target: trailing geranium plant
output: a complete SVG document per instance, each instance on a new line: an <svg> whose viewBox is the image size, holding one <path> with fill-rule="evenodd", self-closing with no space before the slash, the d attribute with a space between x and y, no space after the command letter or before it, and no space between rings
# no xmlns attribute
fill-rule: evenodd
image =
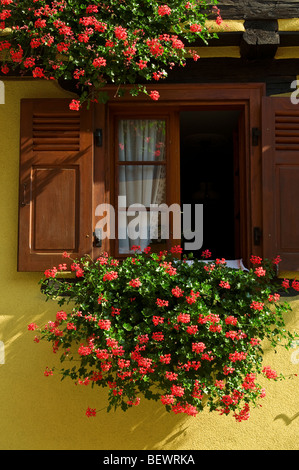
<svg viewBox="0 0 299 470"><path fill-rule="evenodd" d="M138 404L142 398L161 401L168 411L196 416L205 406L222 414L232 413L238 421L249 419L250 406L256 406L265 393L257 378L262 374L275 381L284 377L263 363L263 341L268 340L272 348L282 345L288 348L297 335L286 330L284 316L290 308L288 302L283 302L274 286L277 258L273 261L263 261L255 256L251 258L252 266L248 272L227 267L224 259L209 260L209 251L202 252L203 259L194 259L191 255L178 260L177 256L181 251L181 247L174 247L169 252L151 253L149 247L142 252L135 246L135 254L120 262L104 253L95 262L86 256L80 260L71 260L71 269L76 275L73 281L59 276L67 268L65 263L46 271L41 283L46 299L57 300L59 307L56 318L46 324L35 337L36 343L43 339L52 343L54 353L60 352L62 378L69 377L78 385L104 387L108 392L108 410L119 407L123 410ZM96 409L88 406L86 416L95 416ZM27 329L36 331L39 327L32 322ZM55 368L47 368L44 375L52 375ZM293 281L293 287L299 291L299 282ZM64 310L63 304L70 306Z"/></svg>
<svg viewBox="0 0 299 470"><path fill-rule="evenodd" d="M132 84L131 93L136 95L140 90L147 93L146 87L136 85L141 82L159 80L166 77L168 70L177 64L184 66L188 55L197 60L200 56L189 46L199 38L206 43L208 39L216 35L206 26L206 20L210 16L220 24L222 21L216 0L184 0L170 0L165 3L152 0L100 0L24 0L20 1L0 0L0 33L2 29L3 39L0 43L0 54L2 51L2 73L7 74L12 69L17 69L21 74L30 73L35 78L76 80L80 99L71 101L71 109L78 109L81 102L92 99L104 99L99 90L108 83L117 85ZM158 92L152 91L149 96L155 101L159 98Z"/></svg>

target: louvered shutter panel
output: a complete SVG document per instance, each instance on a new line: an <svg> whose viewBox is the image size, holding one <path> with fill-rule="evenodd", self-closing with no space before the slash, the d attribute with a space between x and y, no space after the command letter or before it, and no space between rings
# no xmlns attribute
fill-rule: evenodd
<svg viewBox="0 0 299 470"><path fill-rule="evenodd" d="M290 98L281 98L269 97L263 99L263 139L262 143L263 151L263 234L264 256L268 258L279 255L283 258L279 269L294 271L299 271L299 106L292 104Z"/></svg>
<svg viewBox="0 0 299 470"><path fill-rule="evenodd" d="M35 100L22 100L21 105L20 167L19 238L18 271L43 271L66 261L61 255L65 250L74 258L91 253L92 233L92 185L93 181L92 144L92 112L85 109L79 112L69 110L69 99L39 99Z"/></svg>

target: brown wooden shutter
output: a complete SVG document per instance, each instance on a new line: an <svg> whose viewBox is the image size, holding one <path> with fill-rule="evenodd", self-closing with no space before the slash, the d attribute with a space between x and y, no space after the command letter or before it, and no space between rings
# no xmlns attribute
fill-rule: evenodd
<svg viewBox="0 0 299 470"><path fill-rule="evenodd" d="M92 165L92 120L91 111L83 110L79 112L69 110L69 99L36 99L36 100L21 100L20 182L19 219L19 238L18 271L43 271L66 261L61 256L65 250L75 258L91 252L92 238L92 184L93 180Z"/></svg>
<svg viewBox="0 0 299 470"><path fill-rule="evenodd" d="M290 98L282 98L268 97L263 99L263 223L264 256L268 258L280 255L282 259L280 266L281 270L299 271L299 105L292 104Z"/></svg>

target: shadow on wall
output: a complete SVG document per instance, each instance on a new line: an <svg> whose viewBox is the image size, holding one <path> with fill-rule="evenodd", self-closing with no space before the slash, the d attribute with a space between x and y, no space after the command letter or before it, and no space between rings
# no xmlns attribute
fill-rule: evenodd
<svg viewBox="0 0 299 470"><path fill-rule="evenodd" d="M0 343L0 365L6 364L5 363L5 349L4 344L1 340Z"/></svg>
<svg viewBox="0 0 299 470"><path fill-rule="evenodd" d="M295 419L299 417L299 412L297 413L291 417L286 416L288 415L283 414L277 415L274 420L276 420L275 421L280 419L284 422L286 426L289 426Z"/></svg>

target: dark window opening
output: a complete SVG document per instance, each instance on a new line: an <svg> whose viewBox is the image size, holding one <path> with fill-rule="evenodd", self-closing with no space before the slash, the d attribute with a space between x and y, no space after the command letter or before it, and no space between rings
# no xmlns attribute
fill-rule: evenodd
<svg viewBox="0 0 299 470"><path fill-rule="evenodd" d="M202 251L208 249L212 252L212 258L238 259L242 257L240 250L240 203L238 133L238 121L240 112L236 110L199 110L197 111L184 111L180 113L180 128L181 204L191 204L192 222L191 231L195 230L194 210L196 204L203 204L203 244L201 249L193 252L196 257L200 256ZM182 247L186 240L182 234Z"/></svg>

